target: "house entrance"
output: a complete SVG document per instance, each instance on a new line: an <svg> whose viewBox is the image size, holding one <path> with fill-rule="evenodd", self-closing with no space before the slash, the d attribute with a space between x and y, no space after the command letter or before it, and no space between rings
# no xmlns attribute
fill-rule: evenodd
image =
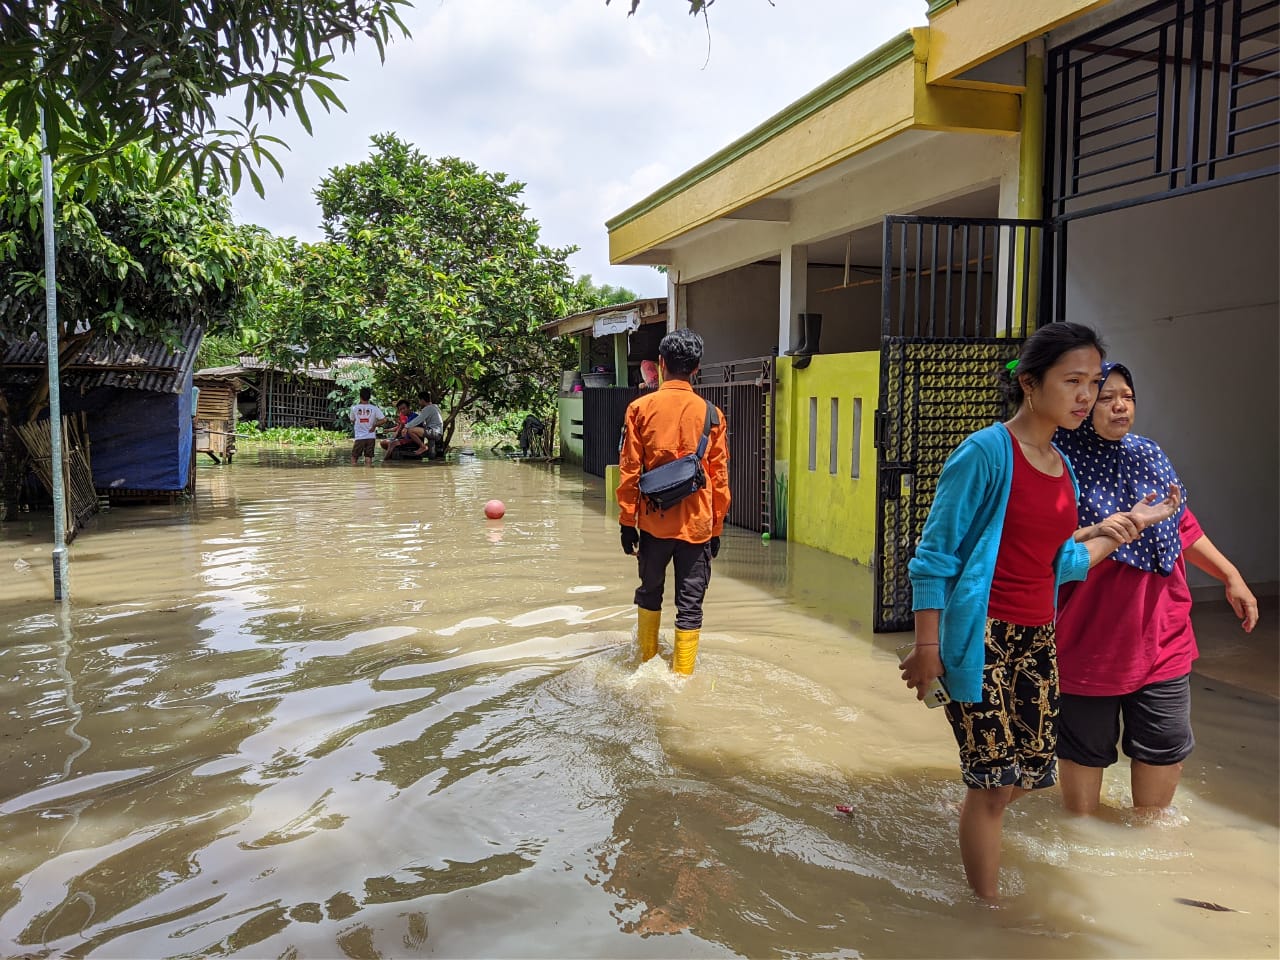
<svg viewBox="0 0 1280 960"><path fill-rule="evenodd" d="M1051 314L1052 290L1041 288L1042 261L1048 254L1044 223L1025 220L892 216L885 218L882 278L882 336L879 407L875 419L878 478L873 627L876 632L910 630L913 620L907 564L914 554L945 459L965 436L1000 419L1002 407L994 382L1001 366L1017 356L1026 333Z"/></svg>

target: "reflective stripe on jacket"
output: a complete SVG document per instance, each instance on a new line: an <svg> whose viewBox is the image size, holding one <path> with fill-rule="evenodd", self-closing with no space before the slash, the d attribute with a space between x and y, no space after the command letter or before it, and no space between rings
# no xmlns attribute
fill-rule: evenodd
<svg viewBox="0 0 1280 960"><path fill-rule="evenodd" d="M703 462L708 485L665 511L654 510L638 493L639 474L697 451L706 418L706 403L684 380L668 380L657 390L635 399L626 410L623 442L620 455L620 482L616 492L622 525L634 526L656 537L702 543L721 534L730 502L726 421L723 412L716 407L719 423L713 424Z"/></svg>

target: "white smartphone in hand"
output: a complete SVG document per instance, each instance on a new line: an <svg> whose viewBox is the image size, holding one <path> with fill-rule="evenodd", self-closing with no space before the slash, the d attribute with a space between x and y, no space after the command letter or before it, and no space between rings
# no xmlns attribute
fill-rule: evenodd
<svg viewBox="0 0 1280 960"><path fill-rule="evenodd" d="M950 703L951 699L941 677L937 677L929 684L925 691L924 702L927 707L934 708ZM901 666L914 649L914 643L899 645L896 651Z"/></svg>

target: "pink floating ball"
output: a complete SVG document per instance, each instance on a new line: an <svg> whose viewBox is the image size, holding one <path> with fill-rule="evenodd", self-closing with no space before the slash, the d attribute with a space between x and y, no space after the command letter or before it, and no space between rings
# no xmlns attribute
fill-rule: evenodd
<svg viewBox="0 0 1280 960"><path fill-rule="evenodd" d="M505 513L505 504L500 500L494 499L487 502L484 507L485 516L489 519L501 519Z"/></svg>

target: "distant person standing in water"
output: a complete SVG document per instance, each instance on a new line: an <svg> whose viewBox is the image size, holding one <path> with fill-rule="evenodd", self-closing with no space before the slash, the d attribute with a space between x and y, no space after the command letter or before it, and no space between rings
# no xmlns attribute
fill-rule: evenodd
<svg viewBox="0 0 1280 960"><path fill-rule="evenodd" d="M368 464L372 465L376 446L376 428L388 421L380 407L371 402L371 388L361 387L359 394L359 402L351 407L350 414L354 430L354 439L351 455L351 462L353 466L358 464L362 456L366 458Z"/></svg>
<svg viewBox="0 0 1280 960"><path fill-rule="evenodd" d="M690 382L700 365L704 343L697 333L682 327L666 335L659 344L660 387L632 401L626 410L619 466L620 482L616 492L620 513L622 550L629 555L637 552L641 584L635 593L638 621L637 635L640 659L645 662L657 654L667 565L675 566L676 613L672 670L680 675L693 673L703 620L702 605L711 575L711 560L718 554L723 526L730 503L726 426L723 413L694 392ZM641 474L703 449L704 486L663 511L648 502L640 492Z"/></svg>
<svg viewBox="0 0 1280 960"><path fill-rule="evenodd" d="M1246 634L1252 631L1258 620L1258 603L1234 565L1211 542L1186 506L1175 516L1147 528L1137 540L1121 548L1080 583L1067 584L1059 594L1058 649L1062 699L1057 750L1064 806L1073 813L1092 814L1099 809L1104 769L1117 761L1117 740L1131 759L1130 778L1133 807L1142 812L1155 813L1171 805L1185 760L1194 747L1189 676L1198 652L1191 622L1192 599L1186 577L1187 560L1219 580ZM1139 490L1181 482L1166 454L1153 440L1131 433L1137 408L1133 376L1124 364L1103 364L1104 381L1089 419L1076 431L1058 431L1056 442L1070 458L1080 479L1079 523L1093 525L1116 504L1130 500Z"/></svg>
<svg viewBox="0 0 1280 960"><path fill-rule="evenodd" d="M951 699L945 710L959 748L962 778L968 788L959 815L959 844L967 880L979 898L997 899L1003 815L1008 804L1029 791L1051 786L1056 779L1055 754L1059 693L1054 627L1057 586L1084 578L1090 568L1149 525L1172 516L1182 501L1176 485L1158 493L1166 498L1155 504L1152 490L1124 512L1113 512L1090 530L1077 530L1077 489L1071 467L1051 441L1056 430L1079 428L1094 404L1102 372L1103 346L1092 328L1072 323L1051 323L1025 341L1018 360L1000 372L1003 391L1015 415L967 437L946 461L917 550L909 565L915 615L915 647L902 664L902 677L921 699L934 679L941 677Z"/></svg>

